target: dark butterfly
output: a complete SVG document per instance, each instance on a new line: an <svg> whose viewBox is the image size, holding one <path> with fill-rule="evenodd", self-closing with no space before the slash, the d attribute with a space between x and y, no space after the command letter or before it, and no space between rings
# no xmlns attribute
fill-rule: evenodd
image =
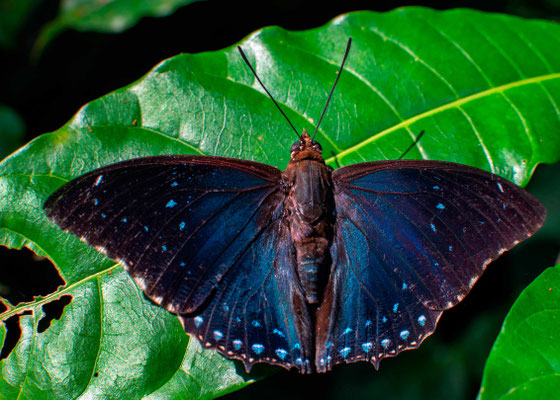
<svg viewBox="0 0 560 400"><path fill-rule="evenodd" d="M61 227L121 263L150 299L179 316L187 333L229 358L242 360L248 371L254 363L263 362L294 368L304 373L329 371L335 364L365 360L378 367L380 360L418 346L434 330L441 313L461 301L491 261L539 229L547 211L532 195L505 179L473 167L438 161L395 160L361 163L334 170L325 165L320 146L305 131L291 149L291 160L285 171L256 162L218 157L172 155L140 158L109 165L70 181L49 197L44 206L48 217Z"/></svg>

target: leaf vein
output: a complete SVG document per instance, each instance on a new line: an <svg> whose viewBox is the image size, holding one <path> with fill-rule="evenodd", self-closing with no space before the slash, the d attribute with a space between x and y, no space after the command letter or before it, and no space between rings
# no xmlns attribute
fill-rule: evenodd
<svg viewBox="0 0 560 400"><path fill-rule="evenodd" d="M394 44L411 56L414 60L419 62L423 65L429 70L447 86L458 99L459 95L453 87L435 68L431 66L419 56L415 53L408 47L399 41L393 38L388 36L374 27L369 30L380 36L384 41L388 41Z"/></svg>
<svg viewBox="0 0 560 400"><path fill-rule="evenodd" d="M398 124L392 126L368 138L353 146L349 147L338 154L337 157L342 157L357 151L361 148L376 141L381 138L398 130L413 124L422 119L430 117L444 111L459 107L464 104L498 93L502 93L514 88L550 80L560 79L560 73L547 74L512 82L475 93L448 103L442 105L409 118ZM335 159L332 157L326 160L327 163L333 163Z"/></svg>
<svg viewBox="0 0 560 400"><path fill-rule="evenodd" d="M478 141L487 159L489 166L491 172L495 173L496 170L490 153L483 140L481 135L478 131L473 121L466 111L462 107L458 107L458 109L464 116L472 127L474 134Z"/></svg>

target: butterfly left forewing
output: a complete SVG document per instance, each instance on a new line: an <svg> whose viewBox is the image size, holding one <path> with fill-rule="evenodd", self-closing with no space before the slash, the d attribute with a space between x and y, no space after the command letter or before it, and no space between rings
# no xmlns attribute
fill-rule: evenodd
<svg viewBox="0 0 560 400"><path fill-rule="evenodd" d="M356 164L333 172L333 179L337 217L332 248L333 264L330 280L317 321L317 363L329 356L336 361L325 366L372 356L363 351L368 348L381 349L370 360L377 364L380 358L394 355L405 349L416 347L420 341L432 332L440 312L458 303L468 292L489 262L520 241L530 236L541 226L545 216L545 209L533 196L505 179L475 168L445 162L404 160ZM355 314L355 330L345 319L341 304ZM353 328L357 338L352 342L344 342L342 334ZM380 323L385 316L389 324ZM327 346L332 343L332 349L329 354Z"/></svg>
<svg viewBox="0 0 560 400"><path fill-rule="evenodd" d="M258 227L257 217L249 218L260 211L262 203L279 191L280 173L276 168L253 162L214 157L184 156L161 156L136 159L109 165L81 176L64 185L48 198L44 206L47 216L63 229L77 236L109 257L122 263L136 282L154 302L174 312L192 312L200 306L230 267L239 250L239 243L251 241L254 230Z"/></svg>

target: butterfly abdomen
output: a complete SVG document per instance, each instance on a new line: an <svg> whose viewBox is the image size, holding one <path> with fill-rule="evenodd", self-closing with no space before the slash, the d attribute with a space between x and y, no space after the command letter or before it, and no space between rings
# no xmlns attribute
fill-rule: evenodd
<svg viewBox="0 0 560 400"><path fill-rule="evenodd" d="M324 280L323 276L326 272L327 260L331 261L328 250L329 242L325 238L315 237L299 242L295 242L297 261L297 273L305 293L306 299L309 304L316 304L319 300L320 293Z"/></svg>
<svg viewBox="0 0 560 400"><path fill-rule="evenodd" d="M287 205L289 223L296 253L297 274L304 292L306 300L309 304L315 304L320 300L321 290L326 280L330 264L330 256L329 247L332 240L333 209L334 205L331 178L331 170L326 166L320 153L311 151L302 152L301 157L292 160L283 175L289 189Z"/></svg>

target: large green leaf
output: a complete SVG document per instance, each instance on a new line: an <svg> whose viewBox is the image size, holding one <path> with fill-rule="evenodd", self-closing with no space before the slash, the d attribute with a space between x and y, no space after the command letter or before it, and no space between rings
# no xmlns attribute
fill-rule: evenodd
<svg viewBox="0 0 560 400"><path fill-rule="evenodd" d="M119 33L129 28L138 22L141 18L150 16L155 17L167 16L180 7L192 3L198 0L107 0L103 1L95 0L62 0L57 18L51 22L42 30L35 46L34 53L39 53L46 45L65 29L74 29L80 31L91 31L109 33Z"/></svg>
<svg viewBox="0 0 560 400"><path fill-rule="evenodd" d="M256 160L284 168L289 160L289 146L296 138L232 47L223 51L179 56L166 60L139 81L85 105L68 124L33 141L0 164L0 243L10 247L26 246L52 259L66 284L55 293L30 303L9 307L2 320L30 309L33 314L21 316L22 337L2 366L0 393L21 393L20 398L73 398L81 393L136 398L151 394L154 398L214 396L244 385L246 378L235 365L210 351L200 351L182 332L176 318L148 303L121 268L78 240L62 232L45 218L40 205L57 187L80 174L109 163L140 156L172 153L218 155ZM332 165L374 160L399 157L421 130L427 131L419 145L406 156L446 160L482 167L525 185L538 162L556 162L560 156L559 116L560 88L559 24L463 10L440 12L419 8L405 8L384 14L364 12L343 16L321 28L304 32L288 32L278 28L263 29L241 43L262 78L297 127L311 130L320 114L349 36L353 37L351 56L317 137ZM45 332L38 334L35 328L42 315L42 305L64 295L73 296L60 320L54 320Z"/></svg>
<svg viewBox="0 0 560 400"><path fill-rule="evenodd" d="M485 367L483 380L479 395L479 400L505 399L557 399L560 383L560 265L546 270L526 288L516 301L505 320L501 331L493 347Z"/></svg>

